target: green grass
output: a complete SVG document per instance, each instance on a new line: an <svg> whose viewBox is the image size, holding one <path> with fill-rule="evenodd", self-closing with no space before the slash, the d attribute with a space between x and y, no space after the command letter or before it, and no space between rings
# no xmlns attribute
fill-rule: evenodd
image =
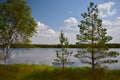
<svg viewBox="0 0 120 80"><path fill-rule="evenodd" d="M63 75L61 70L60 68L56 68L51 66L41 65L35 65L21 64L17 65L19 64L15 64L13 65L0 65L0 80L93 80L94 77L95 79L96 80L120 80L120 70L108 70L100 69L96 69L94 73L92 72L91 68L86 67L82 68L65 68L64 75Z"/></svg>

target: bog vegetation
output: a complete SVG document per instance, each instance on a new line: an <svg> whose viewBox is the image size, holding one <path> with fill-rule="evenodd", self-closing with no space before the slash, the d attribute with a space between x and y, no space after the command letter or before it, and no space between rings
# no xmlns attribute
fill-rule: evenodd
<svg viewBox="0 0 120 80"><path fill-rule="evenodd" d="M27 65L29 64L25 65L17 65L13 64L15 65L10 65L4 66L6 65L0 65L0 80L93 80L92 77L93 79L91 72L92 74L92 69L88 67L76 68L65 68L64 76L62 75L61 70L62 69L54 67L43 65ZM120 70L108 70L100 69L101 68L95 70L95 72L94 77L95 75L96 80L120 80Z"/></svg>

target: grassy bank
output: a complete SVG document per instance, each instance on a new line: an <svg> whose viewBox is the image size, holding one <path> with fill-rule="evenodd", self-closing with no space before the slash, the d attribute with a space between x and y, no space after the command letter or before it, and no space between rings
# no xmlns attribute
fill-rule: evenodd
<svg viewBox="0 0 120 80"><path fill-rule="evenodd" d="M0 65L0 80L93 80L93 77L95 77L95 80L120 80L120 70L112 70L96 69L96 70L94 74L94 76L92 76L92 72L90 68L66 68L65 71L64 76L63 76L60 68L57 68L49 66L41 65L43 66L37 65L26 65L20 64L18 65L10 65L4 66L6 65Z"/></svg>

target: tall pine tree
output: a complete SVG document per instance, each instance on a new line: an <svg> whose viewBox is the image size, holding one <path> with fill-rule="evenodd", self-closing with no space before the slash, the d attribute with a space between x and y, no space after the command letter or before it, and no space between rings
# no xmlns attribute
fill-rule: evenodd
<svg viewBox="0 0 120 80"><path fill-rule="evenodd" d="M102 64L107 63L111 64L109 63L115 63L119 61L117 60L111 59L111 57L115 57L120 54L116 53L118 52L113 51L109 51L109 49L106 45L106 43L107 43L113 38L110 36L106 36L107 33L105 32L108 30L103 27L102 26L102 20L98 18L98 9L96 4L95 6L93 2L91 2L90 5L87 10L89 11L82 13L84 14L81 14L83 18L83 21L82 19L80 25L78 25L78 26L80 30L79 31L79 35L78 33L77 38L79 46L81 45L79 44L89 44L86 49L78 50L78 53L74 56L80 59L82 63L90 64L91 65L93 70L99 65L100 66ZM107 59L102 59L105 58Z"/></svg>

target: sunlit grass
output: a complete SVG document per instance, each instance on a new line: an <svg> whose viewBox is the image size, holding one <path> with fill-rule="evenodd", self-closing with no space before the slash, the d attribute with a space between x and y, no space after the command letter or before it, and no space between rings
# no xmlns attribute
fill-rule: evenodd
<svg viewBox="0 0 120 80"><path fill-rule="evenodd" d="M60 68L52 67L53 66L41 65L36 65L20 64L16 64L12 65L0 65L0 80L93 80L94 77L95 79L96 80L120 80L120 70L112 70L96 69L97 70L93 73L91 69L92 68L87 67L77 68L65 68L64 75L63 74Z"/></svg>

